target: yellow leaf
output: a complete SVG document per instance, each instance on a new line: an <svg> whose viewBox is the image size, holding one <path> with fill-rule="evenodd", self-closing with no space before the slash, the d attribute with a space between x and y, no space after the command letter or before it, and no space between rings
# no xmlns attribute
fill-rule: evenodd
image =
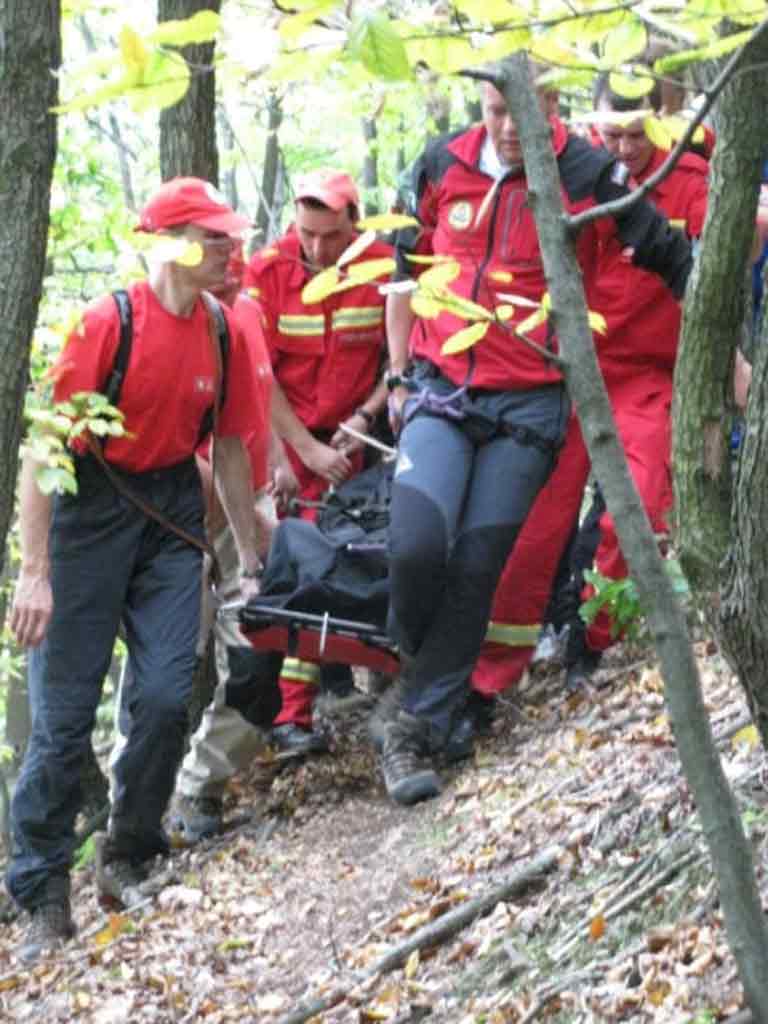
<svg viewBox="0 0 768 1024"><path fill-rule="evenodd" d="M419 287L425 290L434 290L438 291L443 289L460 275L460 264L455 259L447 262L443 262L434 266L423 273L419 279Z"/></svg>
<svg viewBox="0 0 768 1024"><path fill-rule="evenodd" d="M119 45L122 58L128 72L135 74L140 77L148 62L148 53L140 36L126 24L121 30L119 36Z"/></svg>
<svg viewBox="0 0 768 1024"><path fill-rule="evenodd" d="M0 979L0 992L10 991L18 987L21 983L21 979L16 975Z"/></svg>
<svg viewBox="0 0 768 1024"><path fill-rule="evenodd" d="M370 246L376 237L376 232L369 229L359 236L348 246L337 260L336 265L340 268L355 259Z"/></svg>
<svg viewBox="0 0 768 1024"><path fill-rule="evenodd" d="M431 297L418 292L411 298L411 308L414 314L422 318L431 319L439 316L442 310L440 305Z"/></svg>
<svg viewBox="0 0 768 1024"><path fill-rule="evenodd" d="M601 335L605 335L607 332L607 325L604 317L600 313L593 311L588 311L588 322L591 330Z"/></svg>
<svg viewBox="0 0 768 1024"><path fill-rule="evenodd" d="M407 259L412 262L418 264L433 265L452 261L454 258L443 254L429 255L405 254Z"/></svg>
<svg viewBox="0 0 768 1024"><path fill-rule="evenodd" d="M383 214L367 217L357 223L357 228L363 230L383 231L396 230L411 226L419 226L419 221L415 218L408 215L391 213L389 214Z"/></svg>
<svg viewBox="0 0 768 1024"><path fill-rule="evenodd" d="M469 349L485 336L489 326L489 322L481 322L472 324L460 330L449 337L444 343L441 349L442 355L454 355Z"/></svg>
<svg viewBox="0 0 768 1024"><path fill-rule="evenodd" d="M414 978L418 971L420 964L420 957L419 950L415 949L410 955L405 965L404 972L406 979L411 980Z"/></svg>
<svg viewBox="0 0 768 1024"><path fill-rule="evenodd" d="M355 284L364 283L392 273L396 267L395 260L391 257L386 257L350 265L347 269L348 274Z"/></svg>
<svg viewBox="0 0 768 1024"><path fill-rule="evenodd" d="M592 941L597 941L604 935L606 928L606 922L604 916L601 914L597 914L591 919L589 929L589 936Z"/></svg>
<svg viewBox="0 0 768 1024"><path fill-rule="evenodd" d="M171 236L151 234L136 240L138 248L146 248L147 240L150 244L146 252L148 260L164 263L174 262L187 267L198 266L203 258L203 249L199 243L190 241L184 238L176 238Z"/></svg>
<svg viewBox="0 0 768 1024"><path fill-rule="evenodd" d="M653 1006L658 1007L662 1005L672 990L671 984L668 981L662 980L655 983L647 989L646 996Z"/></svg>
<svg viewBox="0 0 768 1024"><path fill-rule="evenodd" d="M302 302L306 304L311 304L320 302L330 295L339 281L339 274L338 270L335 266L326 269L314 276L305 286L301 294Z"/></svg>
<svg viewBox="0 0 768 1024"><path fill-rule="evenodd" d="M542 305L538 310L527 318L521 323L517 325L516 330L517 333L525 334L533 330L547 321L547 312Z"/></svg>
<svg viewBox="0 0 768 1024"><path fill-rule="evenodd" d="M514 278L513 274L508 271L495 270L497 271L491 271L488 276L492 280L497 282L506 284L512 282Z"/></svg>
<svg viewBox="0 0 768 1024"><path fill-rule="evenodd" d="M134 924L127 916L119 914L110 914L107 926L97 933L94 940L97 946L105 946L111 943L122 934L134 930Z"/></svg>
<svg viewBox="0 0 768 1024"><path fill-rule="evenodd" d="M651 142L657 147L661 149L667 150L671 149L674 143L674 139L664 120L659 118L654 115L650 115L644 119L643 126L646 135Z"/></svg>
<svg viewBox="0 0 768 1024"><path fill-rule="evenodd" d="M487 308L460 296L449 289L443 292L435 294L434 297L444 310L456 316L466 320L482 320L491 321L495 318Z"/></svg>
<svg viewBox="0 0 768 1024"><path fill-rule="evenodd" d="M494 312L495 312L496 319L502 322L508 322L514 315L515 310L513 305L505 304L496 307Z"/></svg>
<svg viewBox="0 0 768 1024"><path fill-rule="evenodd" d="M749 750L753 750L758 746L759 740L757 729L755 725L751 724L741 729L733 736L731 741L734 748L738 748L743 743Z"/></svg>

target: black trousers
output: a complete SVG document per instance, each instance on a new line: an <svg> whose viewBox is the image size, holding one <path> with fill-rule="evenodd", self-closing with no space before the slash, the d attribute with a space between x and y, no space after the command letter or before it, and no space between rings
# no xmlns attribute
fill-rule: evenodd
<svg viewBox="0 0 768 1024"><path fill-rule="evenodd" d="M392 497L390 536L390 630L406 657L404 709L429 723L431 744L439 749L468 694L469 680L487 628L494 591L506 560L534 500L549 475L568 420L569 403L562 384L532 390L500 392L473 390L460 396L455 405L462 419L431 413L416 397L408 400ZM417 369L416 385L445 396L456 387L428 366ZM408 420L408 413L415 405L418 411Z"/></svg>

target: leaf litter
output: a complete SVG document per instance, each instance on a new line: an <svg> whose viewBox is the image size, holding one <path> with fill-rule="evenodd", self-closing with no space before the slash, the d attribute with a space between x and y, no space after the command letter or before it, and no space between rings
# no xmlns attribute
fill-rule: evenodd
<svg viewBox="0 0 768 1024"><path fill-rule="evenodd" d="M620 649L610 653L589 689L567 695L558 664L536 668L500 704L493 736L479 743L473 760L447 772L444 793L430 803L406 809L391 805L378 778L361 709L329 719L333 753L310 760L263 760L232 781L225 803L232 827L219 838L172 853L163 889L137 913L105 915L96 905L91 866L73 875L73 902L79 937L53 957L26 969L14 957L23 922L17 919L0 937L0 1020L110 1024L123 1021L165 1024L310 1021L331 1024L429 1019L454 1024L521 1024L528 1021L624 1021L675 1024L723 1021L743 1007L743 995L726 936L706 850L663 706L663 683L653 660ZM749 723L742 691L710 643L697 646L707 709L753 845L759 885L766 893L766 801L763 754ZM507 882L554 848L555 856L511 895Z"/></svg>

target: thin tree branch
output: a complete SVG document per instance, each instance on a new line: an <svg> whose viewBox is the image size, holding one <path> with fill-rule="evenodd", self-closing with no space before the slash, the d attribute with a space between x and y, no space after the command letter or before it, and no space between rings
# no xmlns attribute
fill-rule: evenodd
<svg viewBox="0 0 768 1024"><path fill-rule="evenodd" d="M664 162L654 173L628 195L621 199L594 207L572 217L567 217L568 230L574 234L590 223L605 216L615 216L625 212L663 181L674 168L691 141L696 130L712 107L722 91L740 68L749 46L768 31L768 18L757 26L749 40L731 56L725 67L710 87L704 90L705 100Z"/></svg>

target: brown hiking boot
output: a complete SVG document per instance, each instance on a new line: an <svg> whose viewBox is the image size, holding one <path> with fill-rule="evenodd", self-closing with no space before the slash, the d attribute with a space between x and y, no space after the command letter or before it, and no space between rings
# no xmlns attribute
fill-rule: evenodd
<svg viewBox="0 0 768 1024"><path fill-rule="evenodd" d="M141 888L147 877L145 870L123 854L116 850L110 837L105 833L98 833L94 837L96 856L95 878L99 903L106 908L130 908L145 900L145 894Z"/></svg>
<svg viewBox="0 0 768 1024"><path fill-rule="evenodd" d="M380 756L380 763L388 795L397 803L408 805L437 796L441 790L440 778L434 770L425 763L425 753L428 748L425 723L400 709L394 718L385 726L383 744Z"/></svg>
<svg viewBox="0 0 768 1024"><path fill-rule="evenodd" d="M391 683L382 693L370 714L368 722L368 731L369 737L377 753L382 753L387 726L396 718L401 708L404 688L403 683L399 677Z"/></svg>
<svg viewBox="0 0 768 1024"><path fill-rule="evenodd" d="M18 958L25 964L31 964L45 954L60 949L63 944L74 936L75 928L71 918L70 895L70 884L68 876L56 875L47 879L42 900L38 905L30 910L30 921L17 951Z"/></svg>

